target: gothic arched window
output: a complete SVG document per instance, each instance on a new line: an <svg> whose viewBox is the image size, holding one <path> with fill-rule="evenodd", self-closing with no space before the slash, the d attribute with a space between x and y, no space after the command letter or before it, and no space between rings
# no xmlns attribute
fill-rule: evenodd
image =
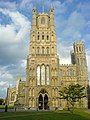
<svg viewBox="0 0 90 120"><path fill-rule="evenodd" d="M44 35L42 35L42 40L44 40Z"/></svg>
<svg viewBox="0 0 90 120"><path fill-rule="evenodd" d="M46 84L49 85L50 84L49 77L50 79L49 72L49 66L47 64L46 69Z"/></svg>
<svg viewBox="0 0 90 120"><path fill-rule="evenodd" d="M45 53L49 54L49 47L47 47L46 50L47 52Z"/></svg>
<svg viewBox="0 0 90 120"><path fill-rule="evenodd" d="M41 48L37 47L37 54L40 54L40 49Z"/></svg>
<svg viewBox="0 0 90 120"><path fill-rule="evenodd" d="M40 66L38 66L37 69L37 85L40 85Z"/></svg>
<svg viewBox="0 0 90 120"><path fill-rule="evenodd" d="M45 65L42 65L41 68L41 85L45 85Z"/></svg>
<svg viewBox="0 0 90 120"><path fill-rule="evenodd" d="M40 37L38 34L38 41Z"/></svg>
<svg viewBox="0 0 90 120"><path fill-rule="evenodd" d="M49 40L49 36L47 34L47 40Z"/></svg>

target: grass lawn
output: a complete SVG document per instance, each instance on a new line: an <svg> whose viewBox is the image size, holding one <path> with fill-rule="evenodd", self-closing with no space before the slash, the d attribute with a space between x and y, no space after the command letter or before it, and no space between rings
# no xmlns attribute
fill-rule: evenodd
<svg viewBox="0 0 90 120"><path fill-rule="evenodd" d="M5 105L0 105L0 109L5 109ZM15 107L11 106L8 106L9 109L13 109Z"/></svg>
<svg viewBox="0 0 90 120"><path fill-rule="evenodd" d="M14 112L0 113L0 120L90 120L90 111L82 110L75 110L74 114L69 113L71 112L63 111L43 111L33 112L35 111L27 112Z"/></svg>

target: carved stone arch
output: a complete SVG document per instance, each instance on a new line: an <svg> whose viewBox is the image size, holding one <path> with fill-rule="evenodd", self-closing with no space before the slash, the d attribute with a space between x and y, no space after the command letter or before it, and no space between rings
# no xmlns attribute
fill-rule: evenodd
<svg viewBox="0 0 90 120"><path fill-rule="evenodd" d="M47 93L48 94L47 90L44 88L42 88L39 93L40 94L46 94Z"/></svg>

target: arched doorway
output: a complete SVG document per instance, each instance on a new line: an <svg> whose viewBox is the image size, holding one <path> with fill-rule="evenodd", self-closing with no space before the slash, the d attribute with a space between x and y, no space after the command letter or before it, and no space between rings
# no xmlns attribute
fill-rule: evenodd
<svg viewBox="0 0 90 120"><path fill-rule="evenodd" d="M39 109L43 109L43 98L41 94L40 93L39 100L39 106L38 104Z"/></svg>
<svg viewBox="0 0 90 120"><path fill-rule="evenodd" d="M48 102L48 97L45 93L44 98L44 107L45 111L47 109L49 109Z"/></svg>
<svg viewBox="0 0 90 120"><path fill-rule="evenodd" d="M38 98L38 108L41 110L45 110L49 109L48 102L48 96L46 90L41 90Z"/></svg>

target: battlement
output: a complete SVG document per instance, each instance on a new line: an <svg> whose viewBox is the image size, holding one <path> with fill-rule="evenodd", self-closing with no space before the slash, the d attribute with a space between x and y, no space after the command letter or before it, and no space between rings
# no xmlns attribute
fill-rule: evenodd
<svg viewBox="0 0 90 120"><path fill-rule="evenodd" d="M76 64L60 64L60 67L71 67L76 66Z"/></svg>

